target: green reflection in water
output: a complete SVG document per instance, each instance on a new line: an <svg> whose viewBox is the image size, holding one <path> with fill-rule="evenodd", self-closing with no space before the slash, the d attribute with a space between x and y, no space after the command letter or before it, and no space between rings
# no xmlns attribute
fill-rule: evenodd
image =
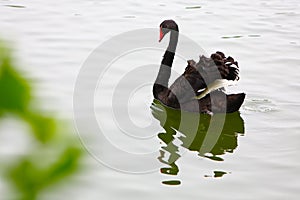
<svg viewBox="0 0 300 200"><path fill-rule="evenodd" d="M168 185L179 185L182 183L178 180L170 180L168 181L164 181L161 183Z"/></svg>
<svg viewBox="0 0 300 200"><path fill-rule="evenodd" d="M217 178L224 177L222 176L229 173L222 171L216 171L212 172L214 173L213 177L212 175L204 175L204 177L212 177Z"/></svg>
<svg viewBox="0 0 300 200"><path fill-rule="evenodd" d="M241 38L244 36L239 35L236 35L232 36L222 36L222 39L230 39L237 38Z"/></svg>
<svg viewBox="0 0 300 200"><path fill-rule="evenodd" d="M165 132L159 133L158 134L159 139L164 143L160 151L159 161L168 166L161 168L161 173L169 175L177 175L179 171L179 167L177 166L176 162L181 156L179 149L182 148L192 151L197 152L199 156L215 161L223 161L222 155L226 153L233 153L234 149L238 146L237 139L238 135L244 134L244 122L239 112L227 114L216 114L212 116L204 114L181 112L182 111L172 109L163 105L159 101L154 100L151 107L152 115L159 121ZM207 134L209 129L214 131L213 124L223 126L220 134ZM221 171L214 171L213 178L221 177L228 173ZM180 184L180 180L172 180L171 182L163 181L162 184L175 185L169 183L175 183ZM190 129L185 127L194 127L197 125L196 133L193 128ZM209 140L206 139L210 137L217 137ZM214 141L213 145L208 143ZM219 119L221 123L217 123Z"/></svg>
<svg viewBox="0 0 300 200"><path fill-rule="evenodd" d="M5 5L3 6L14 8L27 8L25 6L19 5Z"/></svg>
<svg viewBox="0 0 300 200"><path fill-rule="evenodd" d="M185 9L200 9L202 7L200 6L189 6L185 7Z"/></svg>

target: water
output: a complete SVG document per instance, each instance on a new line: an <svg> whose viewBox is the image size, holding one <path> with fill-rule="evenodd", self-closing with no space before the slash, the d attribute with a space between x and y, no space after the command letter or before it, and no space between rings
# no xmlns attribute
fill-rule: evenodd
<svg viewBox="0 0 300 200"><path fill-rule="evenodd" d="M299 82L300 76L298 72L300 43L300 24L299 1L287 0L237 2L232 0L220 1L187 1L183 2L151 1L140 3L133 1L64 1L56 2L26 1L20 2L2 0L0 4L0 33L3 38L13 41L19 66L26 76L35 83L36 96L44 102L43 110L59 112L60 118L73 120L73 91L80 69L91 52L103 42L118 34L136 29L149 28L157 28L163 19L172 18L179 24L180 32L193 40L209 53L221 50L239 60L241 78L236 89L245 92L247 96L239 115L235 116L244 130L235 135L226 134L231 139L233 146L226 147L218 146L225 151L218 155L223 162L200 156L196 152L181 146L183 133L176 133L174 144L180 156L176 161L179 172L174 176L159 172L161 168L169 167L157 159L161 155L159 150L164 151L165 144L158 134L165 131L151 113L150 106L152 102L151 85L147 84L139 88L134 88L134 84L123 85L124 91L137 91L132 93L128 107L131 119L136 126L141 128L144 132L130 132L131 128L121 123L121 128L129 128L122 133L115 122L122 122L123 116L118 120L112 118L112 90L123 77L138 66L159 63L166 43L156 44L161 50L150 49L130 54L116 61L111 69L98 84L95 96L95 112L98 123L105 125L104 132L105 138L125 152L147 154L147 158L140 157L147 165L157 167L149 173L136 174L120 172L104 166L97 159L101 151L105 160L111 159L118 168L128 170L138 168L139 160L128 159L113 151L108 151L107 145L97 134L81 133L85 141L91 141L88 145L94 156L89 156L86 161L87 170L74 178L76 184L61 188L55 193L49 191L44 194L44 199L65 199L65 195L77 199L87 198L92 199L153 199L157 198L174 199L192 198L217 199L298 199L300 194L298 187L300 162L297 158L300 150L299 125ZM26 149L26 139L13 141L8 135L2 133L0 156L17 155L22 153L14 148L14 144ZM176 57L173 68L180 74L186 65L184 58ZM155 78L152 74L147 77L139 77L147 83ZM8 194L3 182L0 186L0 194ZM170 180L180 181L171 186L161 183ZM155 75L158 66L152 66ZM196 59L197 51L190 57ZM158 40L158 29L154 37ZM177 77L173 72L172 80ZM82 119L86 117L83 110ZM99 70L104 70L100 64Z"/></svg>

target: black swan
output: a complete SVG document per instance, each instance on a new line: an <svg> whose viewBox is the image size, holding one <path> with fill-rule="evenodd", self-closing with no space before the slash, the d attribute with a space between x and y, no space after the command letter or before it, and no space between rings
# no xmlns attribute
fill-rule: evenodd
<svg viewBox="0 0 300 200"><path fill-rule="evenodd" d="M215 113L229 113L238 111L242 104L245 98L245 94L242 93L226 95L221 89L211 91L207 94L203 95L199 100L194 97L202 94L199 91L209 87L210 84L214 84L216 81L223 80L239 80L239 75L238 63L231 57L225 57L224 53L218 51L209 58L201 55L198 63L192 60L188 60L188 65L185 69L184 73L169 87L168 84L171 73L171 69L175 54L179 33L178 25L172 20L165 20L160 25L160 37L159 41L161 41L168 32L170 32L170 39L168 47L164 54L156 80L153 86L153 94L155 99L157 99L165 105L172 108L190 112L196 112L212 114Z"/></svg>

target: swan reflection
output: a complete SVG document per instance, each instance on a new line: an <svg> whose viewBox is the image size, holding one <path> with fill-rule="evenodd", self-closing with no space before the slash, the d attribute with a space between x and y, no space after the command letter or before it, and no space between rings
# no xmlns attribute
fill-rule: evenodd
<svg viewBox="0 0 300 200"><path fill-rule="evenodd" d="M164 132L158 133L158 136L162 142L162 145L158 159L163 164L168 166L161 168L161 173L171 175L177 175L180 170L176 163L178 159L182 156L182 148L190 151L195 151L199 156L216 161L223 161L222 155L233 152L238 145L237 140L238 136L244 134L244 122L239 112L227 114L217 114L212 116L205 114L183 112L165 106L157 100L154 100L151 107L152 115L157 119L164 130ZM162 182L165 184L177 185L180 184L180 180L171 180ZM220 177L227 173L226 172L218 171L214 171L214 177Z"/></svg>

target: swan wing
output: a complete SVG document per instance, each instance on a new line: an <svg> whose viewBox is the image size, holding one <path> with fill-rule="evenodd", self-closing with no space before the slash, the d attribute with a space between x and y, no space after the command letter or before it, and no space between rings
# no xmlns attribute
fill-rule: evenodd
<svg viewBox="0 0 300 200"><path fill-rule="evenodd" d="M221 88L226 87L233 85L235 85L237 81L228 80L224 79L216 79L216 80L208 85L203 91L200 95L194 97L194 99L200 99L204 97L208 94L212 92Z"/></svg>

